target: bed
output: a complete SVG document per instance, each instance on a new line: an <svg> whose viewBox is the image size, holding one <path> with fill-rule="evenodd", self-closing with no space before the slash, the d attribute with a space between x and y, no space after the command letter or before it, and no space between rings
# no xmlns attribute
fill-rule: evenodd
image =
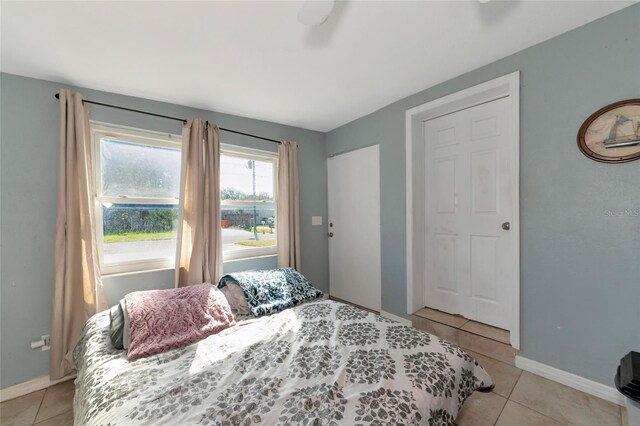
<svg viewBox="0 0 640 426"><path fill-rule="evenodd" d="M330 300L315 300L268 316L239 318L236 325L191 345L129 362L124 351L114 349L108 341L109 317L107 312L95 315L87 323L74 353L78 369L74 407L75 425L155 424L159 425L340 424L409 424L448 425L452 423L466 398L476 390L489 390L494 386L491 377L471 356L456 346L435 336L357 308Z"/></svg>

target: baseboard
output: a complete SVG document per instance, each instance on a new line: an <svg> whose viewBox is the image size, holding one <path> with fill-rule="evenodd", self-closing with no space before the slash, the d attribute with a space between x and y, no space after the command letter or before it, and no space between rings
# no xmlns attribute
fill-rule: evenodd
<svg viewBox="0 0 640 426"><path fill-rule="evenodd" d="M545 364L525 358L521 356L517 355L515 361L516 367L554 381L559 383L586 393L625 407L625 399L616 388L602 384L572 373L567 372Z"/></svg>
<svg viewBox="0 0 640 426"><path fill-rule="evenodd" d="M379 315L385 318L393 320L405 325L411 326L412 322L411 321L396 315L390 313L385 311L380 310ZM330 299L331 297L329 293L325 293L324 296L325 299ZM367 308L362 308L368 310L372 311L371 310Z"/></svg>
<svg viewBox="0 0 640 426"><path fill-rule="evenodd" d="M50 380L49 376L43 376L35 378L26 382L20 383L0 390L0 402L4 402L21 396L47 388L56 384L75 379L76 375L74 374L57 380Z"/></svg>
<svg viewBox="0 0 640 426"><path fill-rule="evenodd" d="M393 320L405 325L411 326L412 322L411 321L396 315L381 310L379 315L385 318Z"/></svg>

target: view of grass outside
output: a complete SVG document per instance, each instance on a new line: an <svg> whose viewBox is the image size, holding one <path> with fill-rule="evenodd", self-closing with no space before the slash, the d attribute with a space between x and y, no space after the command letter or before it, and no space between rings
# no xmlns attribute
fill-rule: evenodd
<svg viewBox="0 0 640 426"><path fill-rule="evenodd" d="M272 234L275 232L275 228L274 227L264 226L257 226L256 229L257 233L260 234ZM254 232L254 227L252 227L248 230L251 232Z"/></svg>
<svg viewBox="0 0 640 426"><path fill-rule="evenodd" d="M276 245L275 232L275 227L271 226L258 226L256 227L251 227L246 231L251 233L252 237L247 240L234 241L234 244L237 245L251 247L270 247ZM257 233L259 239L257 240L254 239L254 228ZM234 227L230 229L245 231L244 229L238 227ZM224 238L225 231L223 228L223 240Z"/></svg>
<svg viewBox="0 0 640 426"><path fill-rule="evenodd" d="M274 239L270 239L272 240L260 240L256 241L254 240L238 241L233 244L244 246L255 247L267 247L274 246L276 242Z"/></svg>
<svg viewBox="0 0 640 426"><path fill-rule="evenodd" d="M177 206L167 205L118 204L103 207L103 243L107 245L121 243L140 243L176 239ZM229 250L232 246L251 247L266 247L275 246L276 242L275 217L275 210L268 206L256 206L228 207L224 206L222 211L223 223L222 237L224 246ZM253 226L256 217L260 225Z"/></svg>
<svg viewBox="0 0 640 426"><path fill-rule="evenodd" d="M105 234L103 240L105 244L125 242L142 241L165 240L176 239L176 231L167 231L165 232L130 232L118 234Z"/></svg>
<svg viewBox="0 0 640 426"><path fill-rule="evenodd" d="M275 226L275 209L274 184L275 162L266 160L253 159L224 152L221 156L221 199L223 203L221 210L223 251L236 251L240 248L274 247L276 243Z"/></svg>
<svg viewBox="0 0 640 426"><path fill-rule="evenodd" d="M239 248L238 246L249 248L254 247L271 247L276 245L275 211L272 206L230 206L227 205L222 207L222 225L223 249L232 250ZM253 226L254 222L258 222L258 226Z"/></svg>
<svg viewBox="0 0 640 426"><path fill-rule="evenodd" d="M128 262L169 258L175 255L177 231L178 206L174 204L163 204L177 199L179 195L181 154L179 147L160 146L101 136L100 143L101 188L100 196L110 200L102 203L103 259L106 265ZM221 158L221 220L223 252L235 252L255 248L274 247L276 243L275 220L275 161L249 158L245 155L222 153ZM149 203L128 203L126 198L149 199ZM119 200L111 201L114 197Z"/></svg>
<svg viewBox="0 0 640 426"><path fill-rule="evenodd" d="M176 230L160 232L131 232L111 234L104 234L103 242L106 244L115 243L141 241L169 240L176 238ZM262 247L275 245L275 239L269 239L267 240L260 240L236 241L235 244L247 246ZM266 235L275 235L275 228L271 228L258 226L257 234ZM253 233L253 227L248 232Z"/></svg>
<svg viewBox="0 0 640 426"><path fill-rule="evenodd" d="M176 226L178 211L177 205L122 204L103 206L103 235L105 244L124 242L176 239Z"/></svg>

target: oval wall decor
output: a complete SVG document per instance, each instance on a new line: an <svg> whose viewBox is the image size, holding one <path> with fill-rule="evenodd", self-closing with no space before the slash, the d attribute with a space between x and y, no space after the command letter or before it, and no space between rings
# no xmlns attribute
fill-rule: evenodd
<svg viewBox="0 0 640 426"><path fill-rule="evenodd" d="M607 163L626 162L640 159L640 99L630 99L608 105L595 112L585 121L579 130L577 140L579 148L585 155L594 160Z"/></svg>

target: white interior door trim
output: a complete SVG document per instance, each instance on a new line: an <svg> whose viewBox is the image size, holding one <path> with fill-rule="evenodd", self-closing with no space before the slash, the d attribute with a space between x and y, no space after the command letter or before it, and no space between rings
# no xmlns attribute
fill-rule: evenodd
<svg viewBox="0 0 640 426"><path fill-rule="evenodd" d="M406 110L406 236L407 262L406 266L407 276L407 313L411 314L423 307L424 295L424 282L414 278L414 249L416 241L413 237L415 220L423 220L425 216L415 215L414 208L418 205L413 200L416 187L413 164L414 160L414 151L424 140L422 123L427 120L498 99L506 97L510 99L509 117L513 138L518 181L514 184L515 190L514 216L511 221L515 241L514 266L513 275L516 279L512 293L512 309L510 334L512 347L519 350L520 344L520 234L519 199L519 147L520 143L519 112L520 72L516 71L509 74ZM421 264L420 256L415 256L416 264Z"/></svg>

